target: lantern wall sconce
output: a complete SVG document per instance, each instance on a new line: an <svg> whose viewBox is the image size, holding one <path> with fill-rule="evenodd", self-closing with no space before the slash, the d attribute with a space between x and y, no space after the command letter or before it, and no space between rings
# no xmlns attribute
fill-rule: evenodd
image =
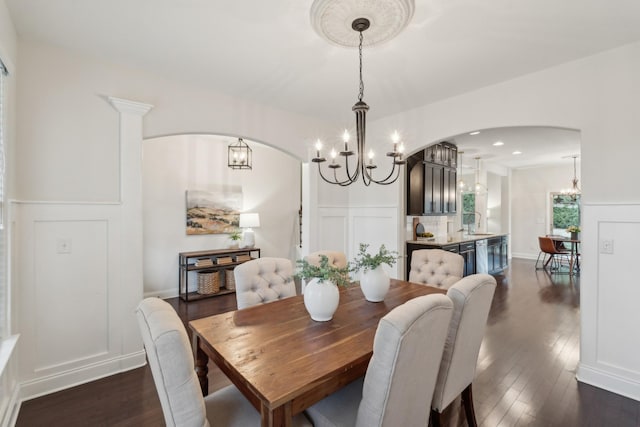
<svg viewBox="0 0 640 427"><path fill-rule="evenodd" d="M244 142L242 138L238 138L238 141L233 143L228 146L228 167L234 169L252 169L252 151L250 147Z"/></svg>

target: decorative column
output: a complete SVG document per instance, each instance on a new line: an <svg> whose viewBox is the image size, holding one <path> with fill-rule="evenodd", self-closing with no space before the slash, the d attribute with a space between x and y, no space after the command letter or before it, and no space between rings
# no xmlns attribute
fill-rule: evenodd
<svg viewBox="0 0 640 427"><path fill-rule="evenodd" d="M143 116L154 106L147 104L108 96L109 103L119 112L120 120L119 133L120 145L120 177L119 200L121 204L120 215L121 219L120 264L120 287L122 318L122 354L128 354L133 353L142 349L142 344L135 316L135 309L143 297L143 255L142 172L142 164Z"/></svg>

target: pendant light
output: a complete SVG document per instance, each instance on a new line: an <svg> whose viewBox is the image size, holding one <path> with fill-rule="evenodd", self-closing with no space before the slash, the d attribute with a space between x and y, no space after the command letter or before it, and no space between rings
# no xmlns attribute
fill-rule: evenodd
<svg viewBox="0 0 640 427"><path fill-rule="evenodd" d="M343 135L344 150L339 152L334 149L330 151L331 161L328 165L329 171L333 171L327 177L323 172L321 164L327 161L321 154L322 144L319 139L316 144L316 156L311 161L317 164L320 176L325 182L341 186L347 186L357 181L361 174L363 182L367 187L372 183L386 185L394 183L400 175L401 166L406 163L403 159L404 144L400 140L400 135L396 132L392 135L393 151L386 153L390 160L391 167L389 173L383 178L374 179L373 170L378 167L374 162L374 153L371 149L367 152L365 145L366 116L369 106L363 100L364 85L362 75L362 60L363 32L369 28L371 22L366 18L356 18L352 23L352 29L359 33L359 88L358 101L352 108L356 116L356 152L350 150L348 145L350 136L346 129ZM335 159L338 155L344 158L344 167L345 171L340 178L337 171L343 166ZM357 160L354 169L350 170L349 157L356 155Z"/></svg>

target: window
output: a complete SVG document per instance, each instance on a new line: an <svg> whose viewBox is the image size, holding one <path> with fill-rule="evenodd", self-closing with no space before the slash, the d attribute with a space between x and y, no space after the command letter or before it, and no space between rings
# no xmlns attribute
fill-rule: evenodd
<svg viewBox="0 0 640 427"><path fill-rule="evenodd" d="M475 193L471 192L467 192L462 194L462 222L463 228L467 227L467 232L471 233L476 231L476 221L475 198Z"/></svg>
<svg viewBox="0 0 640 427"><path fill-rule="evenodd" d="M559 235L569 237L570 233L566 231L567 227L574 225L579 226L581 221L580 194L574 195L568 195L560 193L551 193L551 227L550 234L555 235Z"/></svg>

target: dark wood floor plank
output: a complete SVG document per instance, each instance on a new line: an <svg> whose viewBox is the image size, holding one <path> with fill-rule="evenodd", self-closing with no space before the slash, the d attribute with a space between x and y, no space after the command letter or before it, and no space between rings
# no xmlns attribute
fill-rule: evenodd
<svg viewBox="0 0 640 427"><path fill-rule="evenodd" d="M575 381L575 372L579 357L579 311L580 279L566 274L551 274L535 269L533 261L515 259L505 274L497 277L498 283L477 365L476 378L473 385L476 414L479 425L488 427L537 426L587 427L592 426L640 426L640 402ZM144 367L22 403L16 426L161 426L165 423L149 367ZM176 298L169 300L186 324L189 320L236 309L235 295L230 294L186 303ZM453 427L466 426L466 419L458 397L442 414L443 425ZM230 384L214 365L209 364L210 392Z"/></svg>

